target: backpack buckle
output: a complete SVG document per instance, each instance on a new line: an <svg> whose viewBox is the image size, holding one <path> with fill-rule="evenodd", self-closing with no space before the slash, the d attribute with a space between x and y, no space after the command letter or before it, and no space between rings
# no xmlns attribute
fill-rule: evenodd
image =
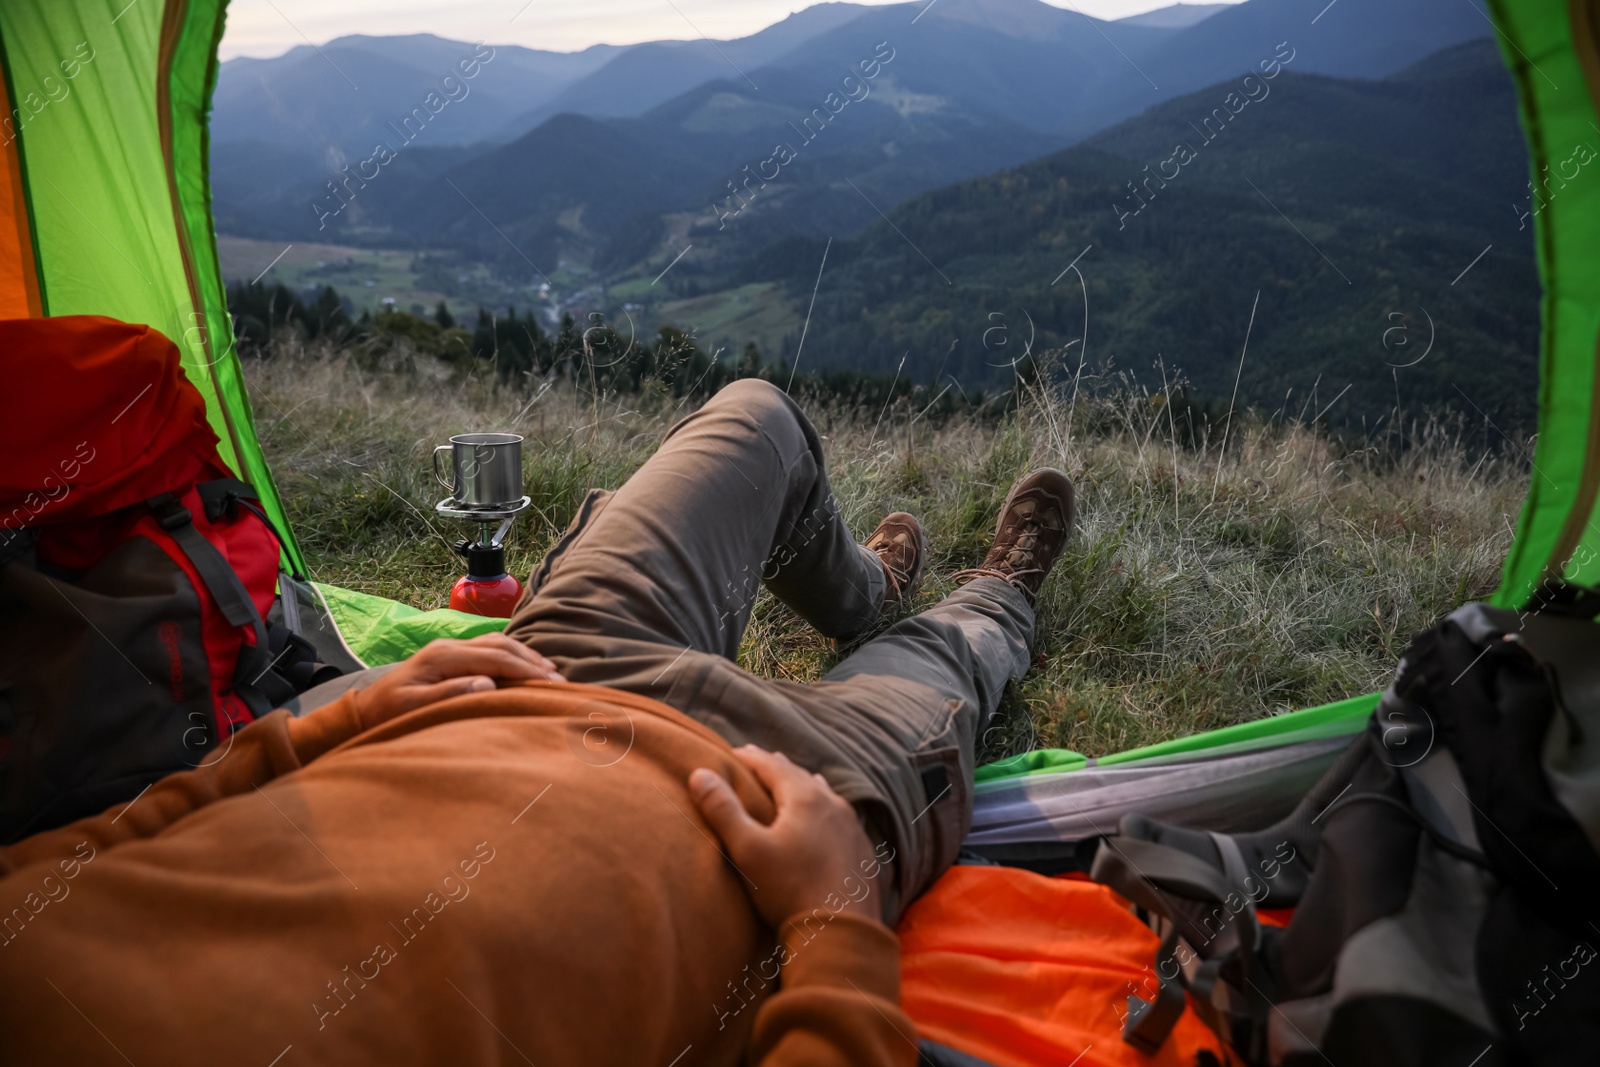
<svg viewBox="0 0 1600 1067"><path fill-rule="evenodd" d="M192 524L192 514L170 492L151 498L148 503L154 518L164 530L171 532Z"/></svg>

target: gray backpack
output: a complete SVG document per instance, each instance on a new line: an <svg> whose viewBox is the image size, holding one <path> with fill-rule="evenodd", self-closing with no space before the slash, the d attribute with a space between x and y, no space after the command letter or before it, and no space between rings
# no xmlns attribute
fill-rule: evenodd
<svg viewBox="0 0 1600 1067"><path fill-rule="evenodd" d="M1600 1063L1600 656L1600 595L1554 585L1523 613L1470 603L1414 639L1366 729L1288 817L1254 833L1217 834L1128 815L1095 852L1090 876L1130 898L1162 938L1147 996L1129 996L1123 1039L1148 1053L1159 1048L1191 995L1199 1014L1247 1064L1280 1067L1449 1064L1458 1067ZM1294 908L1286 927L1261 922L1257 909Z"/></svg>

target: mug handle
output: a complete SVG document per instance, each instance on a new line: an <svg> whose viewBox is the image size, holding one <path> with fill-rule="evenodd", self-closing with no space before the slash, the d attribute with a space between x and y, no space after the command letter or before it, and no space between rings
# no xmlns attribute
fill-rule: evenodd
<svg viewBox="0 0 1600 1067"><path fill-rule="evenodd" d="M434 475L436 479L450 494L453 500L458 495L456 486L451 481L447 480L440 474L439 467L437 462L440 452L453 452L454 445L447 444L438 446L434 450L431 458Z"/></svg>

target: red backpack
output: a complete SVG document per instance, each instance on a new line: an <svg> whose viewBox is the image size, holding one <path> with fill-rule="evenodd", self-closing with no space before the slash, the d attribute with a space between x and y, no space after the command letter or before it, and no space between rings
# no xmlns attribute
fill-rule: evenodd
<svg viewBox="0 0 1600 1067"><path fill-rule="evenodd" d="M0 379L8 383L0 413L0 685L0 841L10 841L132 799L158 777L199 764L243 725L338 670L317 663L314 649L286 627L266 623L276 597L280 544L249 485L232 477L220 459L203 398L183 374L177 348L156 330L100 317L70 317L0 321Z"/></svg>

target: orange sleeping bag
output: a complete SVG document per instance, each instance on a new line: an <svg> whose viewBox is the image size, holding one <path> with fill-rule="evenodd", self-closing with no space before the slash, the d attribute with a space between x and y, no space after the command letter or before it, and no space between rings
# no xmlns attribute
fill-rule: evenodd
<svg viewBox="0 0 1600 1067"><path fill-rule="evenodd" d="M1087 881L1050 878L1008 867L956 866L907 911L898 929L902 954L902 1005L922 1036L1002 1067L1152 1067L1190 1067L1233 1062L1217 1037L1188 1009L1156 1056L1146 1056L1122 1041L1121 1028L1129 994L1153 997L1157 981L1152 963L1159 943L1154 933L1132 913L1126 900L1105 887Z"/></svg>

